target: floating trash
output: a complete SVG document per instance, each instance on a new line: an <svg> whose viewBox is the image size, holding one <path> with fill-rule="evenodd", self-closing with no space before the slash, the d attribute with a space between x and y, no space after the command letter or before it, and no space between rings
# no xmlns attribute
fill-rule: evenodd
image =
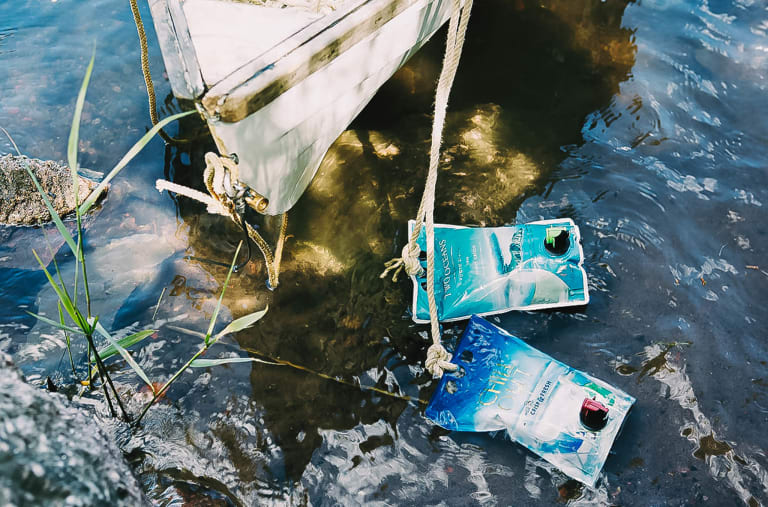
<svg viewBox="0 0 768 507"><path fill-rule="evenodd" d="M488 315L514 310L529 310L584 305L589 301L586 273L582 267L583 259L579 229L570 219L555 219L520 225L491 228L477 228L435 224L435 277L434 288L439 321L451 321L465 319L472 315ZM423 228L417 243L422 251L422 275L411 277L414 283L413 300L413 320L419 323L429 322L426 271L426 234ZM416 222L409 221L409 235Z"/></svg>
<svg viewBox="0 0 768 507"><path fill-rule="evenodd" d="M543 353L480 317L472 316L455 353L453 362L459 366L458 370L444 375L425 412L429 419L449 430L478 432L506 430L510 437L537 454L571 477L588 485L593 486L627 414L635 399L626 393L582 372L573 369Z"/></svg>

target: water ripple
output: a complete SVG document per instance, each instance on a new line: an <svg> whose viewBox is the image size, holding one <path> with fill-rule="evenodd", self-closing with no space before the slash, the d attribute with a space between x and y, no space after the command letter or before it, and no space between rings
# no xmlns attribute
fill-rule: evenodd
<svg viewBox="0 0 768 507"><path fill-rule="evenodd" d="M723 440L716 430L715 425L702 411L691 381L686 372L687 365L682 355L669 353L678 346L664 346L657 344L645 348L643 353L646 359L645 367L651 376L666 386L668 398L678 403L688 414L687 419L680 428L680 435L693 444L693 455L707 464L712 477L718 480L725 480L742 501L748 504L756 502L754 495L759 495L758 488L763 494L768 493L768 471L758 461L759 457L764 457L761 451L756 449ZM754 452L758 453L756 457L750 456Z"/></svg>

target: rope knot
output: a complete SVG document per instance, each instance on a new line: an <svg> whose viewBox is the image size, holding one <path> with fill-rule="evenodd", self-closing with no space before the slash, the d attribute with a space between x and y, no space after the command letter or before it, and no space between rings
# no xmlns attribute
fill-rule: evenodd
<svg viewBox="0 0 768 507"><path fill-rule="evenodd" d="M425 366L432 374L436 378L441 378L445 370L446 371L455 371L458 367L458 366L450 362L452 355L445 349L441 343L435 341L429 348L427 352L427 357L425 361Z"/></svg>
<svg viewBox="0 0 768 507"><path fill-rule="evenodd" d="M410 276L419 276L423 275L424 271L419 260L419 256L421 252L420 247L414 242L412 246L410 242L403 247L400 258L395 258L385 263L385 270L380 274L380 278L385 278L391 272L393 272L392 281L396 282L399 275L403 270Z"/></svg>
<svg viewBox="0 0 768 507"><path fill-rule="evenodd" d="M257 229L247 223L243 217L247 200L246 195L249 189L239 181L239 169L235 160L209 152L205 156L206 165L203 175L204 182L209 195L187 187L163 180L157 180L156 187L159 191L167 190L193 199L207 205L208 212L228 217L241 227L247 235L257 246L263 255L268 275L267 285L271 289L277 287L283 248L286 237L287 223L287 216L284 212L274 253ZM250 242L249 244L249 260L250 258Z"/></svg>

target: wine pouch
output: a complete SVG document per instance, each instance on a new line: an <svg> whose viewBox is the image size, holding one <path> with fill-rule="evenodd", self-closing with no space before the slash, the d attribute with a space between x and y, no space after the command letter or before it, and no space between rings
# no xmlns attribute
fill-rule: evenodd
<svg viewBox="0 0 768 507"><path fill-rule="evenodd" d="M506 430L509 436L558 468L567 475L588 485L593 486L627 414L635 400L632 396L589 375L571 368L543 353L478 316L472 316L451 361L459 366L457 371L444 374L426 409L426 417L448 430L480 432Z"/></svg>
<svg viewBox="0 0 768 507"><path fill-rule="evenodd" d="M494 228L468 227L434 224L435 298L439 321L452 321L465 319L472 315L490 315L511 310L529 310L584 305L589 301L586 273L582 267L583 259L579 230L571 219L556 219ZM417 242L421 250L422 273L411 277L413 282L413 321L420 323L429 323L426 271L426 233L423 227ZM409 235L416 223L409 220Z"/></svg>

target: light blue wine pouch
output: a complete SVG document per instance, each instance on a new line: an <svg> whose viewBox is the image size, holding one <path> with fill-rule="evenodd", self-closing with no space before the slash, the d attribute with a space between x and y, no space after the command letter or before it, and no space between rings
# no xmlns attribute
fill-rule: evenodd
<svg viewBox="0 0 768 507"><path fill-rule="evenodd" d="M457 371L444 374L426 409L425 416L448 430L480 432L506 430L510 437L551 463L569 476L588 485L593 486L625 418L635 399L626 393L582 372L573 369L543 353L478 316L472 316L451 361L460 367Z"/></svg>
<svg viewBox="0 0 768 507"><path fill-rule="evenodd" d="M583 259L579 230L571 219L556 219L495 228L467 227L435 224L435 297L439 321L452 321L465 319L472 315L490 315L511 310L529 310L584 305L589 301L586 273L582 267ZM426 289L426 233L423 227L417 242L422 251L420 262L423 268L421 275L411 277L414 285L413 296L413 320L418 323L429 323L429 313ZM416 223L409 220L409 235Z"/></svg>

